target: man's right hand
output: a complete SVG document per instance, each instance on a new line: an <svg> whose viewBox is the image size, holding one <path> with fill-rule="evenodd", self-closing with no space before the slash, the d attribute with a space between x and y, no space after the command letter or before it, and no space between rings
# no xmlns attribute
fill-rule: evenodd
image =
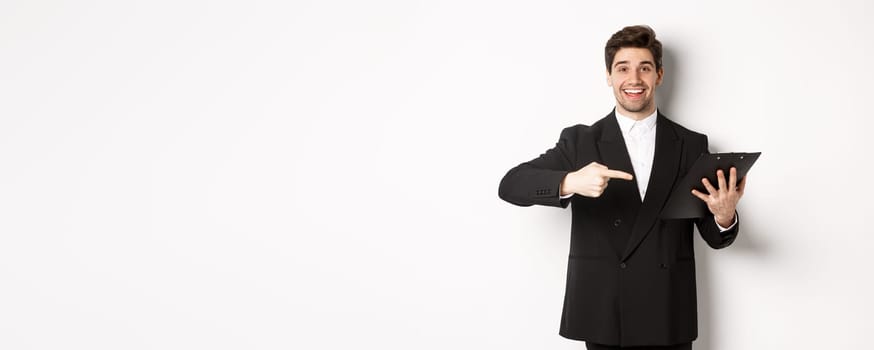
<svg viewBox="0 0 874 350"><path fill-rule="evenodd" d="M561 196L565 196L574 193L593 198L599 197L605 190L610 180L614 178L618 179L629 180L633 180L633 175L622 171L614 170L609 169L605 166L596 162L593 162L576 171L567 174L562 183L560 189Z"/></svg>

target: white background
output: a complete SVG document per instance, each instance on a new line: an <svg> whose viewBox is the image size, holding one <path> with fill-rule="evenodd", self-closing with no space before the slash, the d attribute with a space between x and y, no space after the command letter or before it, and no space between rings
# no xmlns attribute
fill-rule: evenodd
<svg viewBox="0 0 874 350"><path fill-rule="evenodd" d="M0 5L0 349L583 349L583 344L558 337L570 226L570 209L516 207L497 199L497 186L507 169L552 147L563 127L600 120L614 105L604 74L603 46L609 36L627 24L651 24L665 46L666 83L659 91L661 111L680 123L710 135L711 151L762 151L741 203L742 231L734 246L717 252L698 244L700 329L696 349L836 349L865 347L874 328L871 167L874 67L874 9L869 1L735 1L706 5L697 1L668 2L506 1L3 1Z"/></svg>

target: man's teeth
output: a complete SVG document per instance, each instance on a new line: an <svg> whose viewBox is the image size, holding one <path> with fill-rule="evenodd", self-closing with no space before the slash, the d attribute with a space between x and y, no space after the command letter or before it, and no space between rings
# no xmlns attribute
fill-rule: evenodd
<svg viewBox="0 0 874 350"><path fill-rule="evenodd" d="M627 93L638 94L638 93L642 93L643 90L641 89L625 89L624 91Z"/></svg>

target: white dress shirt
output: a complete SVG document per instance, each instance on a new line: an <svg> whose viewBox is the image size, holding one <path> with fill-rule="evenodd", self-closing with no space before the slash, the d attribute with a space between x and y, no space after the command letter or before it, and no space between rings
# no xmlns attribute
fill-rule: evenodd
<svg viewBox="0 0 874 350"><path fill-rule="evenodd" d="M652 165L654 157L657 115L657 111L638 121L621 114L617 111L615 114L631 161L639 192L641 201L644 200L651 173Z"/></svg>

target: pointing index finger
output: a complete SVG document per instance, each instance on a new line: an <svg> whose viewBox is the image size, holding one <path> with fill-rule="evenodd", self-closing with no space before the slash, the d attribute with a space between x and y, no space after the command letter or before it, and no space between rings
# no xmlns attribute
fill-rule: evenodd
<svg viewBox="0 0 874 350"><path fill-rule="evenodd" d="M615 178L627 180L632 180L634 176L630 174L622 171L616 170L605 169L602 173L603 176L610 178Z"/></svg>

